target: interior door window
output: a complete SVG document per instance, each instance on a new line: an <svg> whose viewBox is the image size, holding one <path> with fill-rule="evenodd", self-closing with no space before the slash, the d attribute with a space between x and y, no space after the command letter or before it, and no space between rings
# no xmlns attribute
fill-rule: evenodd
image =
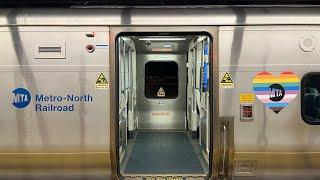
<svg viewBox="0 0 320 180"><path fill-rule="evenodd" d="M160 99L158 98L167 99L173 99L177 97L178 97L178 65L177 63L172 61L168 62L154 62L150 61L145 64L145 96L150 99Z"/></svg>

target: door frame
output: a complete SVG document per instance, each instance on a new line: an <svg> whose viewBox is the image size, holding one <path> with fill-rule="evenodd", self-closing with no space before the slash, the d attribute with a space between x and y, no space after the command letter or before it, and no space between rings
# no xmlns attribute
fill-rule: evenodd
<svg viewBox="0 0 320 180"><path fill-rule="evenodd" d="M166 32L187 33L195 33L195 32L208 34L210 37L212 42L210 46L211 54L209 62L209 77L210 115L210 125L210 156L212 158L209 169L210 179L214 179L218 178L220 146L220 133L219 110L219 83L218 40L218 27L214 26L110 26L110 53L109 57L110 87L110 146L111 163L112 179L122 179L118 162L119 156L117 147L118 127L118 106L119 108L118 90L119 86L118 81L119 78L117 57L116 40L119 34L125 32L133 33L150 32L156 33L160 32L162 33Z"/></svg>

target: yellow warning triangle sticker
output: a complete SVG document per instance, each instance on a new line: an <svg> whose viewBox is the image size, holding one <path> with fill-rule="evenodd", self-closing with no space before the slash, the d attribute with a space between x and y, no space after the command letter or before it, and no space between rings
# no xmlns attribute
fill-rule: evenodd
<svg viewBox="0 0 320 180"><path fill-rule="evenodd" d="M233 83L233 81L229 73L227 72L226 72L223 77L221 81L221 83Z"/></svg>
<svg viewBox="0 0 320 180"><path fill-rule="evenodd" d="M97 80L96 81L96 89L105 89L109 88L109 84L108 81L103 73L100 73L100 74Z"/></svg>
<svg viewBox="0 0 320 180"><path fill-rule="evenodd" d="M163 88L161 87L160 87L157 93L157 96L160 97L165 97L165 92Z"/></svg>
<svg viewBox="0 0 320 180"><path fill-rule="evenodd" d="M97 83L108 83L108 82L103 73L101 73L98 78L96 82Z"/></svg>
<svg viewBox="0 0 320 180"><path fill-rule="evenodd" d="M234 83L229 73L227 71L223 76L223 77L220 83L220 87L225 88L234 88Z"/></svg>

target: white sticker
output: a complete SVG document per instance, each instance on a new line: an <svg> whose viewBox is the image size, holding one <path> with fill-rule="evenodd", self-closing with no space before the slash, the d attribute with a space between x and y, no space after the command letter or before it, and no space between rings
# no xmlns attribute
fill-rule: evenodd
<svg viewBox="0 0 320 180"><path fill-rule="evenodd" d="M160 87L157 93L157 97L165 97L165 92L163 88L161 87Z"/></svg>

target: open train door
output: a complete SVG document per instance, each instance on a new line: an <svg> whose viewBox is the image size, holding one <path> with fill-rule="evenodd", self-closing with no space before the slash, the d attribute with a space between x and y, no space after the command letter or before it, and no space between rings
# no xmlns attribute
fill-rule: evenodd
<svg viewBox="0 0 320 180"><path fill-rule="evenodd" d="M156 27L136 26L120 27L110 27L110 50L111 108L111 154L113 179L207 179L216 178L228 172L224 169L226 157L221 154L225 149L220 146L224 139L223 129L219 123L218 108L218 80L217 27L192 26L166 27Z"/></svg>

